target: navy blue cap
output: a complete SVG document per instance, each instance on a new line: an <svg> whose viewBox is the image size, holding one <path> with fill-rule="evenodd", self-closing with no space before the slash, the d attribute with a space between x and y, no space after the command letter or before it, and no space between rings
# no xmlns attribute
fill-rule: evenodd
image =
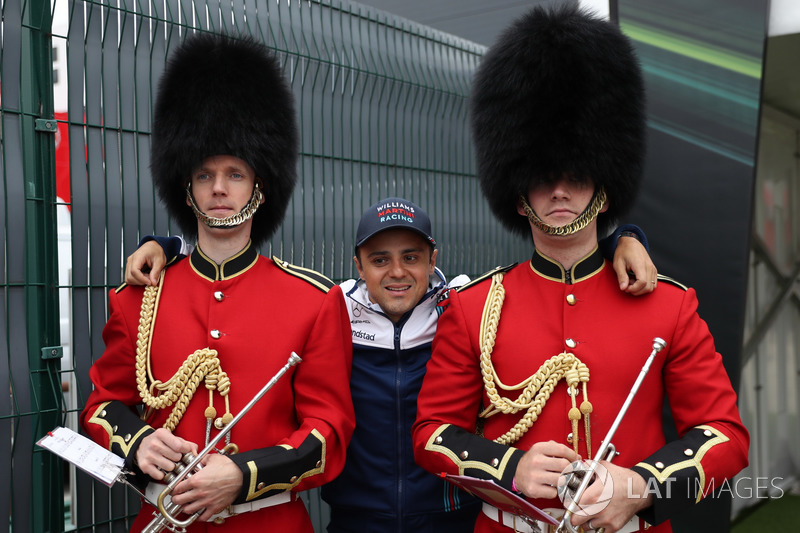
<svg viewBox="0 0 800 533"><path fill-rule="evenodd" d="M431 233L431 223L427 214L417 205L403 198L391 197L382 200L371 206L364 212L358 226L356 237L356 248L360 246L371 237L380 232L388 229L399 228L412 230L422 235L433 247L437 244Z"/></svg>

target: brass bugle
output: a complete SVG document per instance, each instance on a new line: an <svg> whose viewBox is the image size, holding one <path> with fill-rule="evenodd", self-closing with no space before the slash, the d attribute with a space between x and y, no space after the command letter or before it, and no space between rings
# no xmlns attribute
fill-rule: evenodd
<svg viewBox="0 0 800 533"><path fill-rule="evenodd" d="M561 521L556 529L557 533L569 532L574 533L578 531L570 522L570 518L577 510L578 503L589 484L596 470L598 462L603 459L610 462L612 461L616 451L611 441L640 387L656 356L666 345L666 341L656 336L653 340L652 351L641 370L624 403L591 463L564 514Z"/></svg>
<svg viewBox="0 0 800 533"><path fill-rule="evenodd" d="M158 496L157 505L160 515L155 517L142 532L145 533L157 533L165 529L176 531L184 530L202 514L203 510L198 511L185 520L178 519L182 506L164 500L181 481L201 467L200 463L207 454L216 449L216 445L222 440L241 419L275 384L291 367L303 360L294 352L292 352L287 362L229 423L209 442L203 450L194 457L190 454L184 454L184 460L185 466L179 463L176 466L175 475L169 480L168 484Z"/></svg>

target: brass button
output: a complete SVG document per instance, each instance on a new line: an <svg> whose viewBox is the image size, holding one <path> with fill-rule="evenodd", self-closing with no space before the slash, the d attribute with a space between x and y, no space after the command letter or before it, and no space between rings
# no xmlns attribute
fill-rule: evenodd
<svg viewBox="0 0 800 533"><path fill-rule="evenodd" d="M687 448L687 449L684 450L684 454L687 456L692 456L694 452L693 451L693 450Z"/></svg>
<svg viewBox="0 0 800 533"><path fill-rule="evenodd" d="M259 491L263 489L265 487L265 483L263 482L259 482L256 487Z"/></svg>
<svg viewBox="0 0 800 533"><path fill-rule="evenodd" d="M214 298L218 301L222 301L224 298L224 293L221 291L215 291L214 294Z"/></svg>
<svg viewBox="0 0 800 533"><path fill-rule="evenodd" d="M655 467L659 469L663 469L664 467L664 463L659 461L655 463Z"/></svg>
<svg viewBox="0 0 800 533"><path fill-rule="evenodd" d="M434 442L435 442L437 445L442 443L443 439L441 436L442 435L440 435L436 437Z"/></svg>
<svg viewBox="0 0 800 533"><path fill-rule="evenodd" d="M124 440L126 443L130 441L132 437L131 434L127 434L124 436Z"/></svg>
<svg viewBox="0 0 800 533"><path fill-rule="evenodd" d="M703 434L707 437L711 437L713 434L710 430L706 429Z"/></svg>
<svg viewBox="0 0 800 533"><path fill-rule="evenodd" d="M118 430L118 425L114 425L112 428L112 432L116 434Z"/></svg>
<svg viewBox="0 0 800 533"><path fill-rule="evenodd" d="M465 450L460 453L460 457L462 460L466 460L467 459L469 455L468 451Z"/></svg>
<svg viewBox="0 0 800 533"><path fill-rule="evenodd" d="M316 462L315 468L320 468L322 464L321 461L317 461L317 464Z"/></svg>
<svg viewBox="0 0 800 533"><path fill-rule="evenodd" d="M491 462L491 466L496 468L499 464L499 459L495 458L493 458Z"/></svg>
<svg viewBox="0 0 800 533"><path fill-rule="evenodd" d="M566 346L570 348L574 348L577 346L577 342L574 340L570 338L569 338L565 340L565 342Z"/></svg>
<svg viewBox="0 0 800 533"><path fill-rule="evenodd" d="M566 300L569 305L574 306L577 302L578 301L575 295L574 294L570 294L566 296Z"/></svg>
<svg viewBox="0 0 800 533"><path fill-rule="evenodd" d="M573 439L574 437L572 432L570 432L567 436L567 442L571 444L572 442L573 444Z"/></svg>
<svg viewBox="0 0 800 533"><path fill-rule="evenodd" d="M219 339L221 337L221 333L219 330L213 329L215 330L211 330L210 333L211 337L215 339Z"/></svg>
<svg viewBox="0 0 800 533"><path fill-rule="evenodd" d="M214 517L213 523L216 525L223 525L225 522L225 518L223 517L216 517L215 519Z"/></svg>
<svg viewBox="0 0 800 533"><path fill-rule="evenodd" d="M106 410L102 410L100 414L101 417L106 417L107 415L107 414Z"/></svg>
<svg viewBox="0 0 800 533"><path fill-rule="evenodd" d="M290 479L290 483L295 483L297 481L298 477L296 476L292 476Z"/></svg>

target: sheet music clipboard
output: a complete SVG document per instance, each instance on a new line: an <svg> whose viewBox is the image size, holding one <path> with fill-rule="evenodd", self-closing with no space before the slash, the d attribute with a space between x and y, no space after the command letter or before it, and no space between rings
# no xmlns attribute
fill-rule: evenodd
<svg viewBox="0 0 800 533"><path fill-rule="evenodd" d="M110 487L117 481L123 480L121 475L124 464L124 459L114 454L87 438L67 428L57 427L35 443L74 465L101 482Z"/></svg>
<svg viewBox="0 0 800 533"><path fill-rule="evenodd" d="M525 519L536 521L543 521L557 526L560 522L522 497L505 489L493 481L480 479L474 477L442 473L440 476L504 512L513 514Z"/></svg>

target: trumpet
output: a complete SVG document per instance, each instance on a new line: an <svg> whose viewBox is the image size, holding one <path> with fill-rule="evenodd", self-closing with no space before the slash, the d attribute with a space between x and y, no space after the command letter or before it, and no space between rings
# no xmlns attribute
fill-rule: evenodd
<svg viewBox="0 0 800 533"><path fill-rule="evenodd" d="M159 512L151 522L143 529L143 533L157 533L166 529L173 531L182 532L200 516L204 510L197 511L184 521L178 519L182 506L166 499L180 482L203 467L199 464L205 456L215 449L220 440L224 438L241 419L275 384L291 367L303 360L294 352L292 351L288 361L248 403L207 445L196 457L189 453L185 454L174 470L166 474L164 479L168 484L157 497L157 507Z"/></svg>
<svg viewBox="0 0 800 533"><path fill-rule="evenodd" d="M570 522L572 515L577 511L578 503L589 484L597 468L598 462L602 459L611 462L616 454L616 449L611 441L640 387L656 356L667 345L663 339L657 337L653 339L652 351L641 370L624 403L602 443L588 469L582 473L582 479L575 492L557 528L555 533L578 533L578 530ZM574 484L568 482L564 488L575 489Z"/></svg>

